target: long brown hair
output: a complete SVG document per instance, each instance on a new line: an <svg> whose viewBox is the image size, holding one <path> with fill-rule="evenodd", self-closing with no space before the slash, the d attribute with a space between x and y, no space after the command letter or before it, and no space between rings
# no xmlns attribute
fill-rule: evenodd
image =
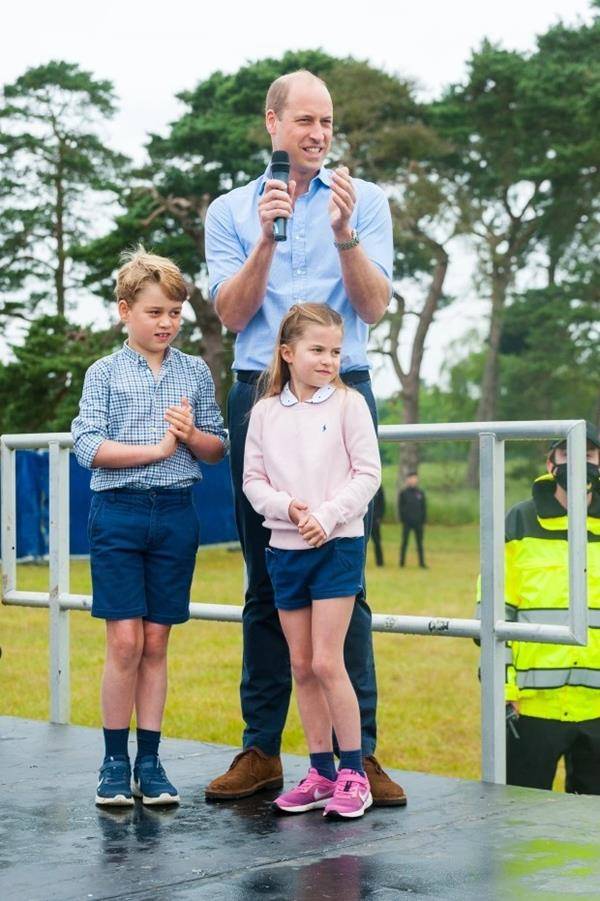
<svg viewBox="0 0 600 901"><path fill-rule="evenodd" d="M288 364L281 356L281 345L292 345L302 337L307 327L312 324L328 327L337 327L343 332L343 318L325 303L305 303L293 305L284 317L281 323L271 364L269 368L260 379L257 393L258 397L268 397L279 395L290 378L290 370ZM338 373L331 383L339 388L346 388Z"/></svg>

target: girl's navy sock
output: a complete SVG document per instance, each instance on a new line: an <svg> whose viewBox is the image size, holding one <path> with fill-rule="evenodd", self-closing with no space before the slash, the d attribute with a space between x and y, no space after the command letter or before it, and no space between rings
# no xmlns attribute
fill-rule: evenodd
<svg viewBox="0 0 600 901"><path fill-rule="evenodd" d="M340 749L340 764L339 769L348 769L353 770L364 776L365 774L363 767L362 753L361 749L346 751Z"/></svg>
<svg viewBox="0 0 600 901"><path fill-rule="evenodd" d="M326 752L312 753L310 755L310 765L322 776L332 781L335 781L337 775L335 765L333 751Z"/></svg>

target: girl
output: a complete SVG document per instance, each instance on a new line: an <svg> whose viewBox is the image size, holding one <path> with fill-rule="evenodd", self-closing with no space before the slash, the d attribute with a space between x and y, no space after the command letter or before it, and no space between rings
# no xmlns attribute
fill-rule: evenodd
<svg viewBox="0 0 600 901"><path fill-rule="evenodd" d="M364 514L380 483L381 471L377 439L367 404L360 394L346 387L339 376L343 331L342 317L324 304L293 305L281 323L273 361L266 377L266 389L251 414L245 450L243 490L256 511L265 517L264 526L272 531L266 560L283 631L288 643L299 709L310 752L310 771L297 787L279 796L274 803L278 812L297 813L324 807L325 817L360 817L372 803L369 783L362 766L360 716L356 696L344 665L343 646L357 592L361 588L364 556ZM335 730L340 752L340 769L336 774L331 731Z"/></svg>

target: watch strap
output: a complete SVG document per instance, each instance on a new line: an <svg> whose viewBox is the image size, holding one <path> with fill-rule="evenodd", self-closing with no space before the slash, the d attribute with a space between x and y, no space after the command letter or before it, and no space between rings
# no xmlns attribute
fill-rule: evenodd
<svg viewBox="0 0 600 901"><path fill-rule="evenodd" d="M334 241L334 245L338 251L343 251L348 250L358 245L360 241L357 230L353 228L351 239L347 241L341 242Z"/></svg>

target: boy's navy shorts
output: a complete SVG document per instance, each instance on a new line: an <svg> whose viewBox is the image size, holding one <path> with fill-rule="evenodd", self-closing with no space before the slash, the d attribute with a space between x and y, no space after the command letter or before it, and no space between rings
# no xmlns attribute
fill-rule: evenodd
<svg viewBox="0 0 600 901"><path fill-rule="evenodd" d="M192 498L191 488L139 490L120 488L93 493L88 523L93 596L92 615L109 621L142 617L151 622L167 625L182 623L189 619L190 591L199 540L199 524Z"/></svg>
<svg viewBox="0 0 600 901"><path fill-rule="evenodd" d="M333 539L320 547L297 550L268 547L266 551L266 564L273 587L276 608L286 610L294 610L309 606L315 600L355 596L362 587L364 563L364 537Z"/></svg>

